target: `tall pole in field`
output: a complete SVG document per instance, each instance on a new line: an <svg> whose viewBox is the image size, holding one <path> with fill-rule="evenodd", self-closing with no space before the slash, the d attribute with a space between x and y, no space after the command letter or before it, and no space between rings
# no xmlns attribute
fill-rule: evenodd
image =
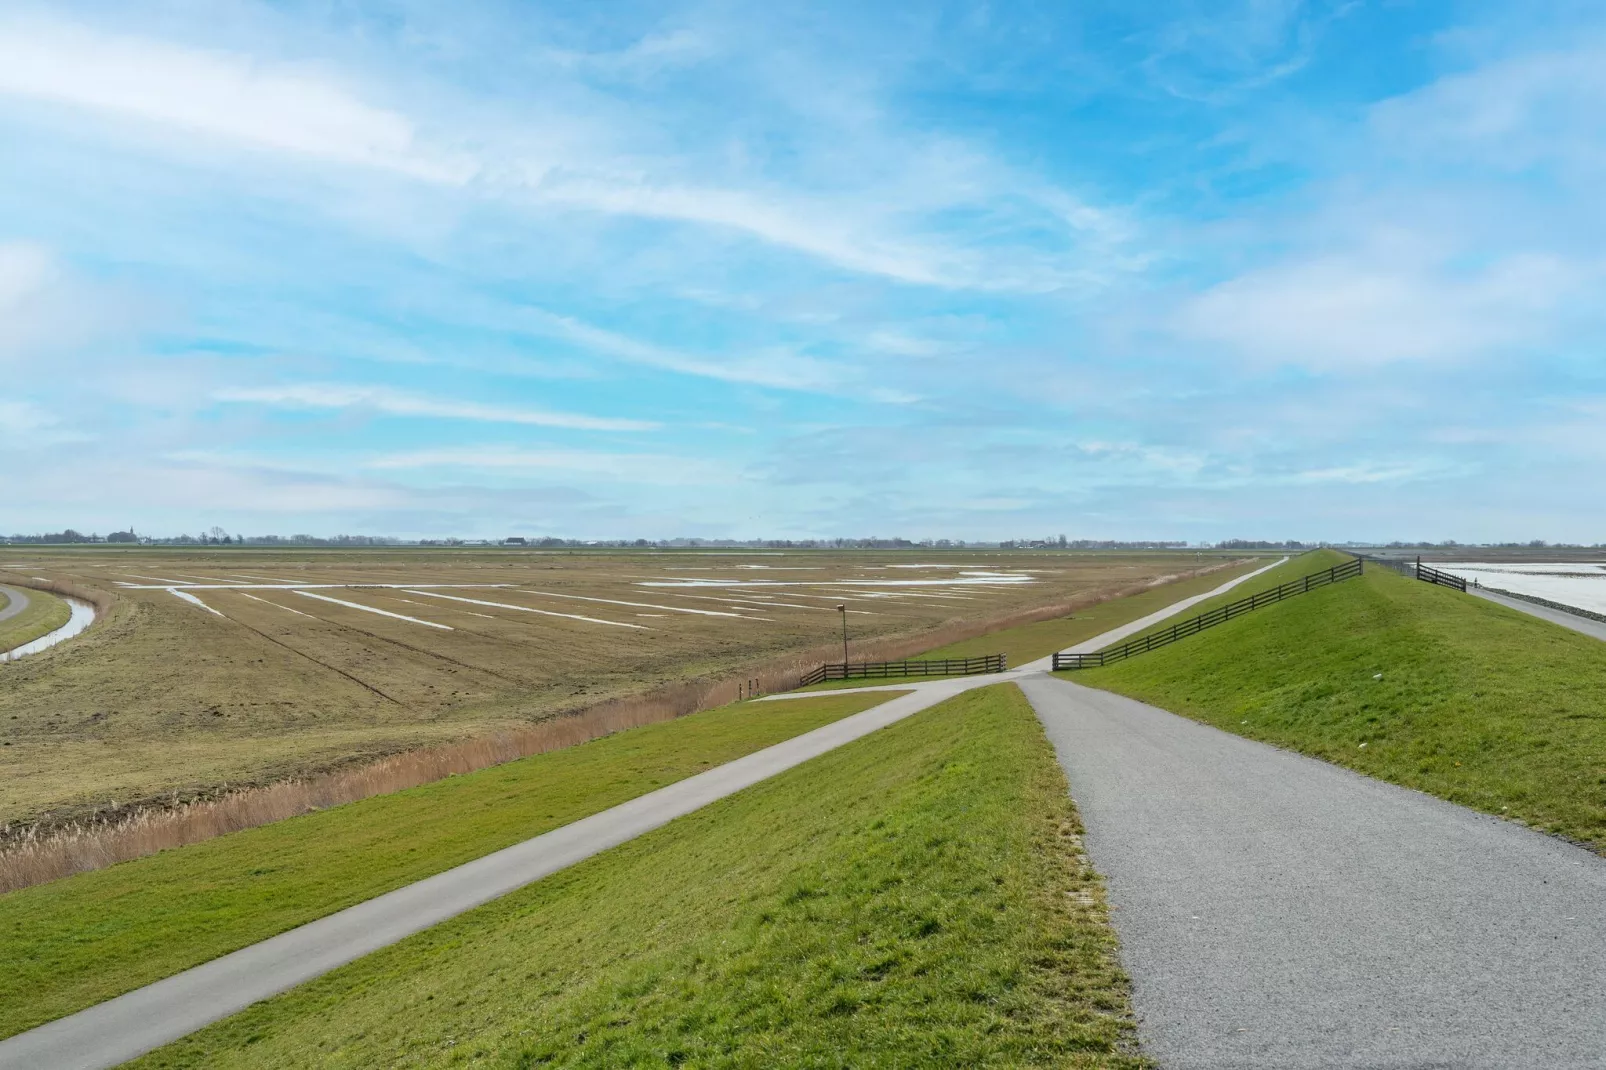
<svg viewBox="0 0 1606 1070"><path fill-rule="evenodd" d="M847 632L846 609L845 604L840 604L836 607L842 616L843 649L844 657L843 663L845 672L848 661L848 637Z"/></svg>

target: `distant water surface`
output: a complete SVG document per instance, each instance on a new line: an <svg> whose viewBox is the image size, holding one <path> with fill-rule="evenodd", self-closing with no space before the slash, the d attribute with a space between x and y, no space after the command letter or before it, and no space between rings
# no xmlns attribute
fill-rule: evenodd
<svg viewBox="0 0 1606 1070"><path fill-rule="evenodd" d="M1606 563L1596 562L1570 563L1566 562L1502 563L1475 562L1453 563L1434 562L1432 567L1472 580L1476 579L1480 585L1530 595L1596 612L1606 613Z"/></svg>

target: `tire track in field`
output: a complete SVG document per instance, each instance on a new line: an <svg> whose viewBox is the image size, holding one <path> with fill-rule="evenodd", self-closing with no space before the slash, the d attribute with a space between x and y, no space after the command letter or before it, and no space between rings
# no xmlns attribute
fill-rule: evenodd
<svg viewBox="0 0 1606 1070"><path fill-rule="evenodd" d="M427 657L433 658L464 670L489 676L504 683L518 687L528 687L528 682L502 674L493 669L481 667L426 648L416 646L401 640L379 634L353 624L331 620L314 613L305 613L312 618L336 628L346 629ZM472 635L491 642L508 646L521 647L517 642L467 627L454 626L453 630L466 635Z"/></svg>
<svg viewBox="0 0 1606 1070"><path fill-rule="evenodd" d="M235 618L224 616L230 621L248 629L265 639L343 677L388 701L414 713L420 712L407 704L389 695L377 687L338 667L325 662L270 635L262 630Z"/></svg>

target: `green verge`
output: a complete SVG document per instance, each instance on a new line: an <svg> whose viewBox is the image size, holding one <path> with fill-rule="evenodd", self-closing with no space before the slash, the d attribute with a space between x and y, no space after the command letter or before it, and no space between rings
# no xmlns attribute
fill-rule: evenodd
<svg viewBox="0 0 1606 1070"><path fill-rule="evenodd" d="M1005 629L973 639L962 641L912 656L917 659L959 658L1004 653L1011 668L1020 666L1147 615L1183 599L1204 593L1231 579L1263 566L1265 561L1257 561L1161 585L1130 596L1093 605L1070 616ZM941 676L911 676L828 682L802 689L810 692L889 684L906 684L948 678Z"/></svg>
<svg viewBox="0 0 1606 1070"><path fill-rule="evenodd" d="M896 693L840 696L758 705L743 703L622 732L588 743L311 814L0 896L0 940L6 945L6 969L0 972L0 1037L15 1034L362 901L558 827L893 698Z"/></svg>
<svg viewBox="0 0 1606 1070"><path fill-rule="evenodd" d="M29 604L20 614L0 622L0 654L39 638L67 624L72 610L66 601L50 593L29 588L25 590Z"/></svg>
<svg viewBox="0 0 1606 1070"><path fill-rule="evenodd" d="M1178 623L1259 592L1271 589L1313 573L1331 568L1351 560L1349 555L1330 549L1320 549L1301 554L1223 594L1206 599L1179 615L1134 635L1122 642L1129 642L1148 635L1168 630Z"/></svg>
<svg viewBox="0 0 1606 1070"><path fill-rule="evenodd" d="M1402 577L1388 570L1368 568L1363 577L1305 594L1111 667L1061 674L1076 682L1117 692L1249 737L1312 755L1485 812L1511 817L1606 853L1606 643L1478 598Z"/></svg>
<svg viewBox="0 0 1606 1070"><path fill-rule="evenodd" d="M844 1067L977 1066L1142 1067L1100 882L1080 850L1080 826L1050 748L1019 689L1008 685L967 693L222 1022L130 1064L147 1068L443 1066L532 1067Z"/></svg>

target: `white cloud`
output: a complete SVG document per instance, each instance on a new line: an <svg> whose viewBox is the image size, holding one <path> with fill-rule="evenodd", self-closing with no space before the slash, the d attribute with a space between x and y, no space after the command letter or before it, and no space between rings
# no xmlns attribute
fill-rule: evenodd
<svg viewBox="0 0 1606 1070"><path fill-rule="evenodd" d="M780 350L733 359L718 360L693 356L671 349L651 344L569 317L526 306L522 311L522 322L541 333L570 341L592 351L624 361L679 373L729 382L796 390L827 391L841 387L847 375L846 371L827 362Z"/></svg>
<svg viewBox="0 0 1606 1070"><path fill-rule="evenodd" d="M274 387L224 389L213 394L214 399L221 402L252 403L295 409L348 409L365 410L394 416L440 418L585 430L635 432L652 430L662 426L653 422L489 405L473 402L414 395L384 387L338 384L309 383Z"/></svg>
<svg viewBox="0 0 1606 1070"><path fill-rule="evenodd" d="M1478 271L1459 271L1446 264L1401 262L1398 251L1384 248L1340 256L1320 257L1259 269L1213 287L1183 305L1173 324L1184 337L1216 344L1260 362L1322 369L1367 368L1403 361L1454 361L1541 339L1554 328L1553 313L1579 293L1593 270L1546 255L1510 255Z"/></svg>
<svg viewBox="0 0 1606 1070"><path fill-rule="evenodd" d="M612 51L588 52L555 50L545 53L546 57L557 65L610 77L640 79L666 71L695 65L716 53L715 43L704 33L684 28L667 32L647 35L624 48Z"/></svg>
<svg viewBox="0 0 1606 1070"><path fill-rule="evenodd" d="M53 258L41 247L25 243L0 244L0 357L23 350L41 339L46 333L49 319L55 318L46 306L54 303L52 292L60 283L60 272Z"/></svg>
<svg viewBox="0 0 1606 1070"><path fill-rule="evenodd" d="M0 435L9 436L23 436L45 431L58 423L56 417L31 402L11 400L0 400Z"/></svg>
<svg viewBox="0 0 1606 1070"><path fill-rule="evenodd" d="M62 22L12 19L0 25L0 93L116 113L262 148L397 171L433 182L463 182L473 174L472 166L418 149L413 124L401 114L367 104L326 77L310 70L264 64L244 55L196 50L139 38L115 36Z"/></svg>
<svg viewBox="0 0 1606 1070"><path fill-rule="evenodd" d="M29 242L0 242L0 361L34 358L45 352L68 349L99 336L132 326L141 318L130 295L71 276L51 249Z"/></svg>
<svg viewBox="0 0 1606 1070"><path fill-rule="evenodd" d="M0 322L14 318L22 311L26 301L59 277L60 272L52 257L42 247L27 243L0 244Z"/></svg>
<svg viewBox="0 0 1606 1070"><path fill-rule="evenodd" d="M1596 35L1562 49L1525 53L1441 79L1420 90L1379 104L1372 112L1373 130L1394 150L1415 158L1430 154L1459 161L1471 160L1501 173L1558 163L1593 175L1606 165L1606 45Z"/></svg>
<svg viewBox="0 0 1606 1070"><path fill-rule="evenodd" d="M1117 218L1036 179L1025 177L950 139L923 138L898 129L794 131L805 169L833 159L827 177L814 182L720 181L723 174L753 175L753 168L731 167L717 128L702 148L653 156L640 146L661 134L664 118L567 86L594 111L502 121L437 96L426 119L370 101L344 78L319 67L262 61L254 56L109 33L59 20L0 20L0 93L99 112L252 148L339 165L375 169L540 209L635 217L727 230L855 272L922 286L1032 292L1099 282L1106 262L1127 271L1142 260L1117 254L1112 244L1128 238ZM645 40L615 58L624 70L702 57L707 46L696 34L682 32ZM990 240L970 244L931 222L956 210L981 221ZM429 132L450 130L450 146Z"/></svg>
<svg viewBox="0 0 1606 1070"><path fill-rule="evenodd" d="M477 446L414 451L378 456L366 462L364 467L380 470L459 468L488 471L547 474L556 477L603 478L619 482L654 485L729 485L739 477L732 467L719 461L643 453L616 453L576 450L535 450L501 446Z"/></svg>
<svg viewBox="0 0 1606 1070"><path fill-rule="evenodd" d="M1297 485L1333 483L1356 484L1398 483L1457 474L1457 470L1440 462L1428 460L1424 461L1398 461L1372 462L1305 470L1277 479L1277 482Z"/></svg>
<svg viewBox="0 0 1606 1070"><path fill-rule="evenodd" d="M628 181L592 174L556 172L536 178L529 187L536 197L547 202L600 212L730 228L778 246L802 252L850 270L921 285L990 288L957 253L876 235L870 224L845 218L843 205L800 205L797 197L773 191L765 195L730 189Z"/></svg>

